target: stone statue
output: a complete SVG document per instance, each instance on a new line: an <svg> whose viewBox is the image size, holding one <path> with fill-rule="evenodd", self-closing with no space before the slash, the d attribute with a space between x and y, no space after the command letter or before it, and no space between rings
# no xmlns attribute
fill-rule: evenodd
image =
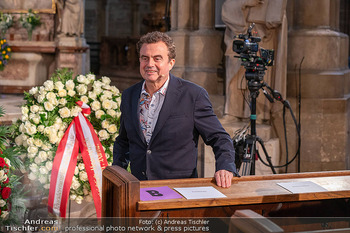
<svg viewBox="0 0 350 233"><path fill-rule="evenodd" d="M58 7L58 16L59 20L58 33L62 36L81 36L84 32L84 4L83 0L56 0L56 3Z"/></svg>
<svg viewBox="0 0 350 233"><path fill-rule="evenodd" d="M249 103L249 91L247 87L245 76L245 70L239 59L234 57L238 55L232 49L232 44L235 36L241 34L246 34L247 30L251 23L255 23L254 29L257 34L262 40L258 46L267 49L274 49L275 53L274 65L268 68L264 77L264 81L272 88L279 91L284 98L286 95L286 79L287 65L286 61L287 45L287 35L286 0L226 0L223 5L222 10L222 18L226 25L225 38L225 43L227 47L226 54L226 95L225 114L233 116L239 119L248 118L250 114ZM270 115L273 108L260 89L259 97L257 99L257 122L268 122L270 119Z"/></svg>

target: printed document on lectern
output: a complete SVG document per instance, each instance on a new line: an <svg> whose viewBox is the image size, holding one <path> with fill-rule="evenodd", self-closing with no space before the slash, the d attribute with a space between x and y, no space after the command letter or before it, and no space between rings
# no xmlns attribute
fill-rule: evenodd
<svg viewBox="0 0 350 233"><path fill-rule="evenodd" d="M206 186L202 187L197 187L177 188L173 188L187 199L196 199L215 198L222 198L226 197L226 196L212 186Z"/></svg>
<svg viewBox="0 0 350 233"><path fill-rule="evenodd" d="M276 183L280 186L286 189L292 193L302 193L317 192L321 192L328 191L328 190L321 186L313 182L309 181L305 181L301 182L290 182Z"/></svg>

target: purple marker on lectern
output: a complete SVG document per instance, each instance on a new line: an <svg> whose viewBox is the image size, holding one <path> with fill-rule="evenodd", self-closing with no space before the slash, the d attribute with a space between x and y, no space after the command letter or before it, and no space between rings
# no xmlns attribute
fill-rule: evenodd
<svg viewBox="0 0 350 233"><path fill-rule="evenodd" d="M164 186L160 187L140 188L140 200L143 201L161 200L166 199L176 199L183 198L180 194L175 191L167 186Z"/></svg>

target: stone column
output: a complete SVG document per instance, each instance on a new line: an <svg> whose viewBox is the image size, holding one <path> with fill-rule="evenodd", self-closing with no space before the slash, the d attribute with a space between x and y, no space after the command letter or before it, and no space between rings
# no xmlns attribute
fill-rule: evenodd
<svg viewBox="0 0 350 233"><path fill-rule="evenodd" d="M172 37L175 43L177 52L176 61L175 67L173 69L171 73L179 77L183 77L184 75L187 56L188 48L188 35L190 31L191 27L191 14L190 12L192 0L172 0L171 7L171 31L167 33Z"/></svg>
<svg viewBox="0 0 350 233"><path fill-rule="evenodd" d="M215 0L200 0L198 7L199 16L198 19L198 30L192 31L189 36L188 49L188 61L184 78L192 81L202 86L207 90L209 94L223 94L223 86L219 85L217 71L222 59L223 54L221 46L222 42L222 34L216 31L214 26L215 22L214 14L215 6Z"/></svg>
<svg viewBox="0 0 350 233"><path fill-rule="evenodd" d="M301 172L315 171L349 169L349 147L350 143L349 134L350 105L349 96L349 70L347 65L348 57L348 36L337 31L339 26L339 0L294 0L288 2L290 27L288 41L288 55L287 96L292 104L294 113L298 116L298 93L301 97L301 151L300 168ZM290 142L289 147L291 156L296 150L296 138L289 134ZM291 123L288 128L288 132L295 132L295 126ZM281 129L278 133L282 136L282 123L277 129ZM299 70L301 74L301 79L299 83Z"/></svg>

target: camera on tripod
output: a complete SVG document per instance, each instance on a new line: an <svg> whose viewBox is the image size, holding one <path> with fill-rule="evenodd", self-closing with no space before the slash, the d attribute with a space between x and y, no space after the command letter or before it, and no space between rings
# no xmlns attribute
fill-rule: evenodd
<svg viewBox="0 0 350 233"><path fill-rule="evenodd" d="M252 36L252 30L255 25L253 22L249 27L246 34L238 34L238 40L233 40L233 51L241 56L234 56L241 59L242 63L241 64L246 70L245 76L247 80L251 80L259 82L263 80L263 77L265 73L266 66L272 66L274 59L274 50L270 50L261 48L260 49L258 43L261 42L261 38ZM260 52L260 56L258 56L258 52Z"/></svg>

